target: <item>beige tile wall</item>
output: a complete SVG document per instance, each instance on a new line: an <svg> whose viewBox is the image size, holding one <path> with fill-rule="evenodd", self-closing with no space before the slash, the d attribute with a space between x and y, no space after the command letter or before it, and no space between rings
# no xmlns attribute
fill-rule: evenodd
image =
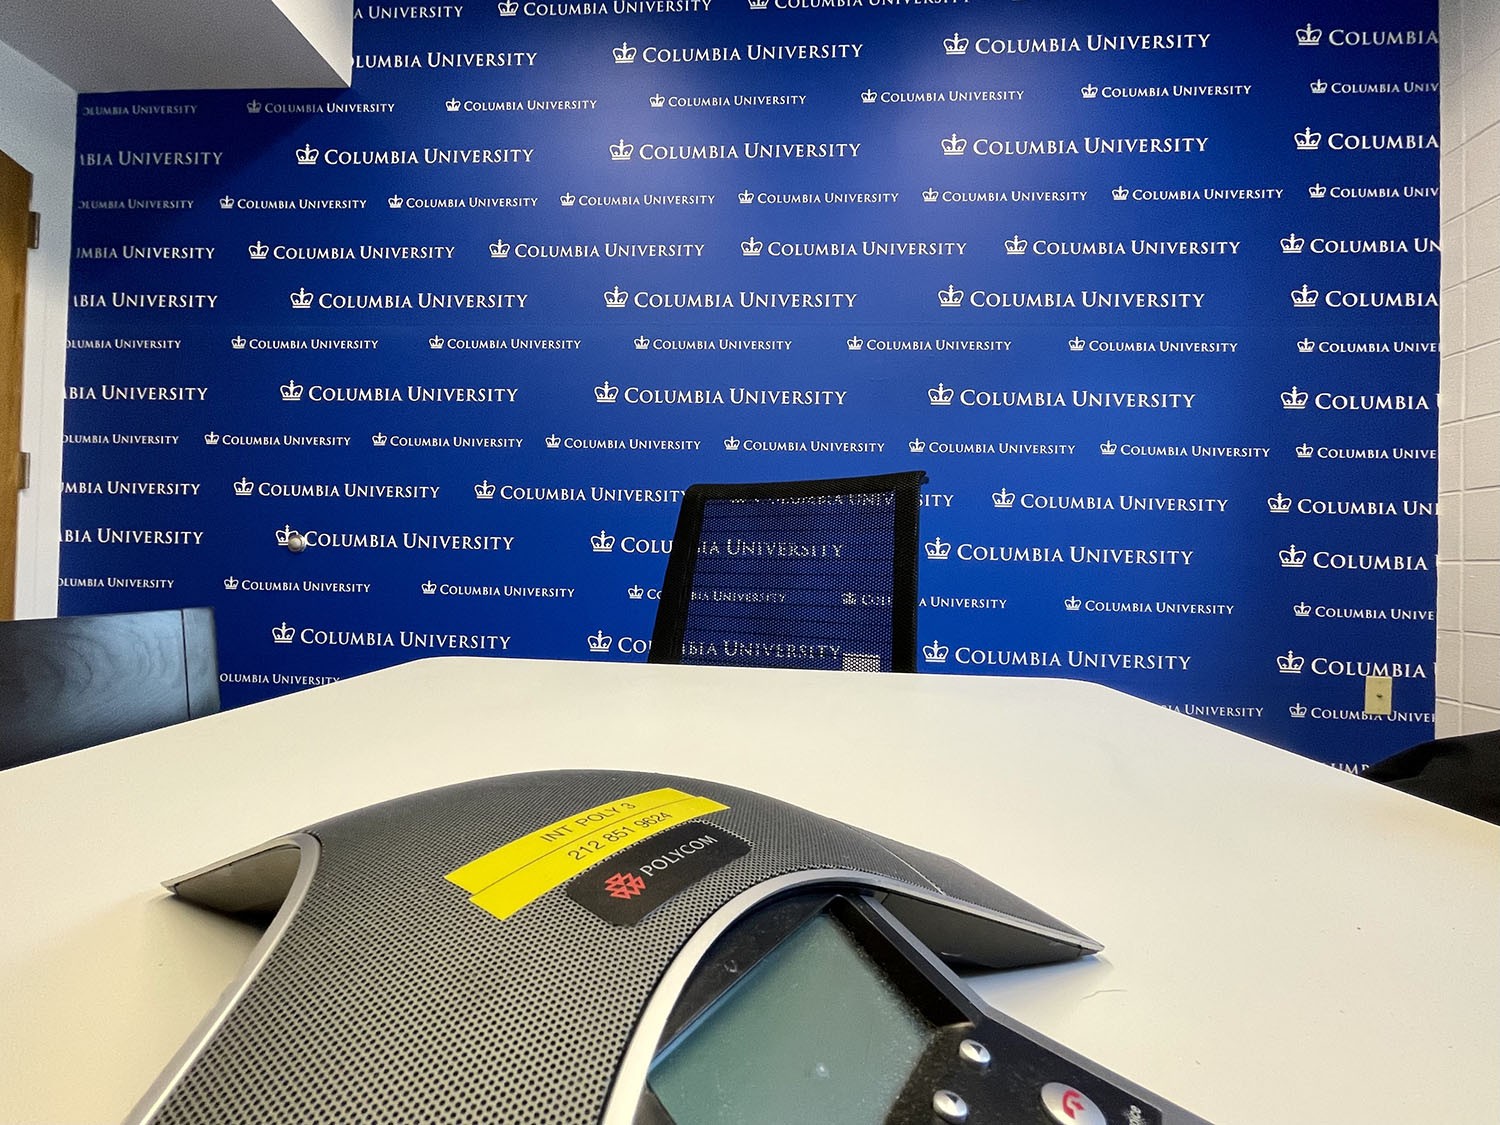
<svg viewBox="0 0 1500 1125"><path fill-rule="evenodd" d="M1500 728L1500 0L1442 0L1440 12L1442 124L1441 211L1443 241L1439 442L1439 560L1438 564L1437 733L1439 737Z"/></svg>

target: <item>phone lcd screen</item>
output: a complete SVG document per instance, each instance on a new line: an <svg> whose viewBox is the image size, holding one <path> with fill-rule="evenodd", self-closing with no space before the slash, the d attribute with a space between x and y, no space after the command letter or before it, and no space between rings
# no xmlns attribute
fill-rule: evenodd
<svg viewBox="0 0 1500 1125"><path fill-rule="evenodd" d="M823 1125L869 1125L883 1120L935 1030L834 918L820 913L775 948L678 1037L652 1067L650 1087L678 1125L707 1125L732 1121L746 1125L781 1125L793 1121L816 1121Z"/></svg>

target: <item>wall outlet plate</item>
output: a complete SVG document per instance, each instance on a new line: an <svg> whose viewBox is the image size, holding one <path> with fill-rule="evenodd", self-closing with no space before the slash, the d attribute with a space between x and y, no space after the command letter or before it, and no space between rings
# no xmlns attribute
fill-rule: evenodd
<svg viewBox="0 0 1500 1125"><path fill-rule="evenodd" d="M1367 676L1365 687L1364 712L1368 714L1379 714L1388 715L1392 713L1392 678L1383 676Z"/></svg>

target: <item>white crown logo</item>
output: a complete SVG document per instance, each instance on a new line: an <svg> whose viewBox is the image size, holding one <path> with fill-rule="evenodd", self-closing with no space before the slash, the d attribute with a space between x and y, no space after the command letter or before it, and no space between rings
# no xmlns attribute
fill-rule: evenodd
<svg viewBox="0 0 1500 1125"><path fill-rule="evenodd" d="M992 493L992 502L995 508L1006 509L1011 508L1014 504L1016 498L1014 493L1004 488L1000 490Z"/></svg>
<svg viewBox="0 0 1500 1125"><path fill-rule="evenodd" d="M445 346L445 338L440 335L434 335L428 339L429 348L433 350L442 350Z"/></svg>
<svg viewBox="0 0 1500 1125"><path fill-rule="evenodd" d="M1300 289L1291 291L1290 296L1294 307L1303 308L1315 307L1319 295L1318 291L1312 289L1305 283Z"/></svg>
<svg viewBox="0 0 1500 1125"><path fill-rule="evenodd" d="M1277 667L1280 672L1286 674L1300 674L1305 664L1305 658L1295 654L1290 648L1287 653L1276 658Z"/></svg>
<svg viewBox="0 0 1500 1125"><path fill-rule="evenodd" d="M1310 617L1313 608L1305 601L1293 606L1294 617Z"/></svg>
<svg viewBox="0 0 1500 1125"><path fill-rule="evenodd" d="M518 14L519 6L517 0L499 0L497 7L498 14L503 17L513 17Z"/></svg>
<svg viewBox="0 0 1500 1125"><path fill-rule="evenodd" d="M939 193L937 189L933 188L927 188L922 193L923 201L927 203L935 203L939 201Z"/></svg>
<svg viewBox="0 0 1500 1125"><path fill-rule="evenodd" d="M371 436L372 447L385 447L389 438L382 432L377 432Z"/></svg>
<svg viewBox="0 0 1500 1125"><path fill-rule="evenodd" d="M768 9L769 5L769 0L748 0L749 9L753 11L763 11Z"/></svg>
<svg viewBox="0 0 1500 1125"><path fill-rule="evenodd" d="M1297 342L1297 348L1300 354L1310 354L1314 352L1316 346L1315 342L1310 338L1305 338Z"/></svg>
<svg viewBox="0 0 1500 1125"><path fill-rule="evenodd" d="M610 404L616 402L619 394L619 388L613 385L606 379L604 383L595 387L594 392L595 398L598 403Z"/></svg>
<svg viewBox="0 0 1500 1125"><path fill-rule="evenodd" d="M1298 548L1294 543L1287 548L1278 552L1280 564L1283 568L1301 568L1305 564L1307 552L1303 549Z"/></svg>
<svg viewBox="0 0 1500 1125"><path fill-rule="evenodd" d="M1297 254L1302 253L1305 245L1305 240L1293 232L1280 240L1282 252L1288 254Z"/></svg>
<svg viewBox="0 0 1500 1125"><path fill-rule="evenodd" d="M268 256L270 248L261 241L256 241L258 242L247 247L249 256L253 260L265 260Z"/></svg>
<svg viewBox="0 0 1500 1125"><path fill-rule="evenodd" d="M923 439L917 438L909 441L908 446L910 452L914 454L919 454L925 451L926 444Z"/></svg>
<svg viewBox="0 0 1500 1125"><path fill-rule="evenodd" d="M1007 255L1025 255L1027 247L1026 242L1020 234L1017 234L1005 243L1005 248Z"/></svg>
<svg viewBox="0 0 1500 1125"><path fill-rule="evenodd" d="M212 446L220 443L220 435L215 432L211 431L203 435L204 444Z"/></svg>
<svg viewBox="0 0 1500 1125"><path fill-rule="evenodd" d="M588 636L587 641L590 652L599 654L608 652L613 638L605 634L601 628L595 635Z"/></svg>
<svg viewBox="0 0 1500 1125"><path fill-rule="evenodd" d="M637 54L637 49L629 45L628 42L622 42L622 45L613 49L613 55L615 63L620 64L629 64L635 61Z"/></svg>
<svg viewBox="0 0 1500 1125"><path fill-rule="evenodd" d="M735 436L732 435L724 439L723 444L725 450L731 452L738 451L740 447L740 440Z"/></svg>
<svg viewBox="0 0 1500 1125"><path fill-rule="evenodd" d="M941 644L935 640L923 647L922 651L925 662L932 664L940 664L946 662L949 652L949 647Z"/></svg>
<svg viewBox="0 0 1500 1125"><path fill-rule="evenodd" d="M310 144L306 144L303 148L296 150L296 161L299 166L315 165L320 155L320 151Z"/></svg>
<svg viewBox="0 0 1500 1125"><path fill-rule="evenodd" d="M289 295L290 304L293 309L309 309L312 304L314 295L303 287Z"/></svg>
<svg viewBox="0 0 1500 1125"><path fill-rule="evenodd" d="M457 112L461 107L461 102L456 98L450 98L445 103L445 107L448 112Z"/></svg>
<svg viewBox="0 0 1500 1125"><path fill-rule="evenodd" d="M1309 83L1310 92L1316 95L1320 95L1326 93L1329 84L1324 80L1318 79Z"/></svg>
<svg viewBox="0 0 1500 1125"><path fill-rule="evenodd" d="M546 447L554 450L560 448L561 444L561 438L554 433L544 439Z"/></svg>
<svg viewBox="0 0 1500 1125"><path fill-rule="evenodd" d="M643 334L635 339L633 342L635 350L648 350L650 346L650 341L648 337Z"/></svg>
<svg viewBox="0 0 1500 1125"><path fill-rule="evenodd" d="M605 292L603 296L605 304L607 308L625 308L629 294L617 285L613 290Z"/></svg>
<svg viewBox="0 0 1500 1125"><path fill-rule="evenodd" d="M623 138L615 143L610 145L610 151L611 159L615 161L626 161L631 160L634 148L633 144L626 142Z"/></svg>
<svg viewBox="0 0 1500 1125"><path fill-rule="evenodd" d="M302 538L301 533L291 528L289 523L281 529L277 529L274 534L277 545L281 547L287 547L291 545L294 539L298 539Z"/></svg>
<svg viewBox="0 0 1500 1125"><path fill-rule="evenodd" d="M642 600L644 596L645 590L638 583L627 589L627 595L630 600Z"/></svg>
<svg viewBox="0 0 1500 1125"><path fill-rule="evenodd" d="M233 591L238 590L240 584L238 578L231 576L223 579L223 588L228 591Z"/></svg>
<svg viewBox="0 0 1500 1125"><path fill-rule="evenodd" d="M437 591L437 586L435 582L428 580L421 585L421 590L424 595L434 595Z"/></svg>
<svg viewBox="0 0 1500 1125"><path fill-rule="evenodd" d="M754 193L748 189L744 189L738 195L738 199L741 204L750 204L754 202Z"/></svg>
<svg viewBox="0 0 1500 1125"><path fill-rule="evenodd" d="M571 207L575 205L576 201L576 196L571 192L562 194L559 198L560 205L564 207Z"/></svg>
<svg viewBox="0 0 1500 1125"><path fill-rule="evenodd" d="M1111 191L1112 196L1115 201L1124 201L1128 199L1129 194L1128 189L1121 185Z"/></svg>
<svg viewBox="0 0 1500 1125"><path fill-rule="evenodd" d="M235 350L244 350L248 344L246 338L241 335L238 335L231 339L231 347Z"/></svg>
<svg viewBox="0 0 1500 1125"><path fill-rule="evenodd" d="M295 629L284 621L278 626L272 628L273 642L277 644L289 644L294 640Z"/></svg>
<svg viewBox="0 0 1500 1125"><path fill-rule="evenodd" d="M492 500L496 493L496 486L484 478L483 481L473 486L475 498L479 500Z"/></svg>
<svg viewBox="0 0 1500 1125"><path fill-rule="evenodd" d="M1080 610L1083 602L1076 595L1070 597L1065 600L1064 605L1066 610L1072 612Z"/></svg>
<svg viewBox="0 0 1500 1125"><path fill-rule="evenodd" d="M1098 95L1098 88L1091 83L1082 87L1080 91L1081 95L1084 99L1095 99Z"/></svg>
<svg viewBox="0 0 1500 1125"><path fill-rule="evenodd" d="M1111 456L1116 455L1118 447L1112 440L1106 439L1107 440L1099 444L1100 455Z"/></svg>
<svg viewBox="0 0 1500 1125"><path fill-rule="evenodd" d="M1306 26L1296 30L1296 39L1299 46L1317 46L1321 42L1322 30L1313 27L1310 22Z"/></svg>
<svg viewBox="0 0 1500 1125"><path fill-rule="evenodd" d="M489 252L492 259L503 259L508 258L511 249L511 245L502 240L497 240L489 245Z"/></svg>
<svg viewBox="0 0 1500 1125"><path fill-rule="evenodd" d="M1288 712L1291 718L1300 719L1305 718L1307 714L1307 708L1299 702L1288 707Z"/></svg>
<svg viewBox="0 0 1500 1125"><path fill-rule="evenodd" d="M846 340L846 349L850 351L861 351L864 347L864 342L862 338L858 336L852 336Z"/></svg>
<svg viewBox="0 0 1500 1125"><path fill-rule="evenodd" d="M404 205L404 198L398 194L394 194L387 199L389 209L401 209Z"/></svg>
<svg viewBox="0 0 1500 1125"><path fill-rule="evenodd" d="M649 98L649 104L651 108L656 109L663 108L667 102L663 94L658 93L653 95Z"/></svg>
<svg viewBox="0 0 1500 1125"><path fill-rule="evenodd" d="M852 592L846 592L841 595L841 603L845 606L851 607L858 605L858 599L856 594Z"/></svg>
<svg viewBox="0 0 1500 1125"><path fill-rule="evenodd" d="M1308 191L1309 197L1313 199L1322 199L1326 196L1327 188L1320 183L1309 186Z"/></svg>
<svg viewBox="0 0 1500 1125"><path fill-rule="evenodd" d="M1294 134L1295 145L1298 150L1311 151L1319 148L1322 138L1322 134L1313 131L1310 126L1305 128L1303 132Z"/></svg>
<svg viewBox="0 0 1500 1125"><path fill-rule="evenodd" d="M1086 342L1081 336L1076 336L1068 341L1069 350L1075 352L1081 352L1085 350Z"/></svg>
<svg viewBox="0 0 1500 1125"><path fill-rule="evenodd" d="M1291 410L1298 410L1305 409L1308 401L1308 392L1301 390L1294 384L1290 389L1281 393L1280 400L1284 409Z"/></svg>
<svg viewBox="0 0 1500 1125"><path fill-rule="evenodd" d="M226 195L219 200L221 209L232 209L234 206L234 199L231 195Z"/></svg>
<svg viewBox="0 0 1500 1125"><path fill-rule="evenodd" d="M250 102L246 103L246 112L254 114L260 113L263 107L261 101L252 99Z"/></svg>
<svg viewBox="0 0 1500 1125"><path fill-rule="evenodd" d="M1312 446L1306 442L1296 448L1296 456L1300 459L1309 459L1313 456L1314 450Z"/></svg>
<svg viewBox="0 0 1500 1125"><path fill-rule="evenodd" d="M876 103L878 95L875 89L871 88L861 93L861 101L865 104L872 104Z"/></svg>
<svg viewBox="0 0 1500 1125"><path fill-rule="evenodd" d="M280 386L280 394L283 401L296 402L301 400L305 389L303 385L299 384L294 379Z"/></svg>
<svg viewBox="0 0 1500 1125"><path fill-rule="evenodd" d="M940 307L949 308L954 308L962 306L963 292L951 283L947 289L939 291L937 295L939 300Z"/></svg>
<svg viewBox="0 0 1500 1125"><path fill-rule="evenodd" d="M754 236L741 242L742 256L751 257L756 257L761 255L764 244Z"/></svg>
<svg viewBox="0 0 1500 1125"><path fill-rule="evenodd" d="M934 406L948 406L952 404L954 397L954 390L941 382L936 386L928 389L929 403Z"/></svg>
<svg viewBox="0 0 1500 1125"><path fill-rule="evenodd" d="M233 487L235 495L241 497L248 497L253 495L254 483L247 478L249 477L245 477L234 483Z"/></svg>
<svg viewBox="0 0 1500 1125"><path fill-rule="evenodd" d="M1284 514L1289 512L1291 508L1292 499L1279 492L1275 496L1267 497L1267 503L1269 512L1275 514Z"/></svg>
<svg viewBox="0 0 1500 1125"><path fill-rule="evenodd" d="M945 156L962 156L966 151L968 143L967 139L959 137L956 132L941 140L942 151Z"/></svg>
<svg viewBox="0 0 1500 1125"><path fill-rule="evenodd" d="M966 54L971 40L956 33L943 41L945 54L952 56L961 56Z"/></svg>
<svg viewBox="0 0 1500 1125"><path fill-rule="evenodd" d="M597 534L593 535L590 540L593 553L611 553L614 549L616 537L602 530Z"/></svg>
<svg viewBox="0 0 1500 1125"><path fill-rule="evenodd" d="M951 553L952 545L939 537L924 544L924 550L927 558L934 560L946 560Z"/></svg>

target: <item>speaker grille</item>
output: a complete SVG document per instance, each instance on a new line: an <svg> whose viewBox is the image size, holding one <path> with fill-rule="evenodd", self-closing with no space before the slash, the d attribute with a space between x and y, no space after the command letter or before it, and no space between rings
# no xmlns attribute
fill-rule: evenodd
<svg viewBox="0 0 1500 1125"><path fill-rule="evenodd" d="M702 922L729 899L772 876L824 867L879 874L926 889L941 890L869 834L747 791L686 778L626 773L560 772L495 779L432 791L341 816L308 829L322 844L321 860L301 907L247 990L152 1118L163 1125L274 1122L377 1123L446 1122L587 1123L598 1119L640 1009L671 959ZM483 912L443 876L482 853L587 808L662 785L716 799L730 808L701 818L750 842L752 849L630 927L610 926L555 889L503 921Z"/></svg>

